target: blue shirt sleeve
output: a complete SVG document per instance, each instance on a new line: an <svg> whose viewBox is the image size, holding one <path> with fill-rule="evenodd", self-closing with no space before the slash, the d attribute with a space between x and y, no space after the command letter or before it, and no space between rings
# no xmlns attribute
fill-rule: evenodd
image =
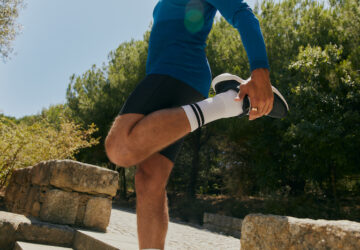
<svg viewBox="0 0 360 250"><path fill-rule="evenodd" d="M210 4L215 7L228 22L235 28L239 31L240 35L248 57L251 71L258 68L268 68L269 70L269 65L267 56L266 49L263 37L258 20L247 3L242 0L205 0Z"/></svg>

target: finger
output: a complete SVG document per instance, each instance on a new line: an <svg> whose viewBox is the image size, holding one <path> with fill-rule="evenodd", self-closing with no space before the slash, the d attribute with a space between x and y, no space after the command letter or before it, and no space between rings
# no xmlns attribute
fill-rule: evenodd
<svg viewBox="0 0 360 250"><path fill-rule="evenodd" d="M268 115L270 112L271 111L270 106L271 103L269 102L267 102L265 107L264 110L264 115Z"/></svg>
<svg viewBox="0 0 360 250"><path fill-rule="evenodd" d="M273 107L274 97L272 97L268 102L268 104L266 114L267 115L272 111Z"/></svg>
<svg viewBox="0 0 360 250"><path fill-rule="evenodd" d="M259 102L258 107L258 113L259 117L262 117L264 114L265 116L266 108L267 103L262 101L263 102Z"/></svg>
<svg viewBox="0 0 360 250"><path fill-rule="evenodd" d="M260 117L258 111L252 110L251 110L249 114L249 120L254 120Z"/></svg>
<svg viewBox="0 0 360 250"><path fill-rule="evenodd" d="M234 100L237 101L241 101L241 92L239 91Z"/></svg>
<svg viewBox="0 0 360 250"><path fill-rule="evenodd" d="M272 111L273 103L272 101L269 101L267 107L265 115L266 114L267 115Z"/></svg>
<svg viewBox="0 0 360 250"><path fill-rule="evenodd" d="M244 99L244 98L248 93L247 94L248 90L247 85L245 84L241 85L240 86L240 90L237 98L235 98L236 101L240 101Z"/></svg>
<svg viewBox="0 0 360 250"><path fill-rule="evenodd" d="M258 108L259 103L255 100L251 100L251 105L249 115L249 120L254 120L260 117L259 114L259 106ZM255 110L256 109L258 110Z"/></svg>
<svg viewBox="0 0 360 250"><path fill-rule="evenodd" d="M251 107L253 108L257 108L257 112L256 110L254 114L255 118L257 118L262 117L265 113L266 103L264 101L256 99L255 101L251 102Z"/></svg>

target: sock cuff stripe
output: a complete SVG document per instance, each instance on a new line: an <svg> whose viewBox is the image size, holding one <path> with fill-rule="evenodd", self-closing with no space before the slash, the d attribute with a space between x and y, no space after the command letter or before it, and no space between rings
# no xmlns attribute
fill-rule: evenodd
<svg viewBox="0 0 360 250"><path fill-rule="evenodd" d="M198 111L200 115L201 125L202 126L203 126L205 122L203 113L201 109L197 103L194 103L194 104Z"/></svg>
<svg viewBox="0 0 360 250"><path fill-rule="evenodd" d="M190 104L190 106L192 109L196 117L198 123L198 127L202 126L201 125L199 115L196 109L193 104Z"/></svg>

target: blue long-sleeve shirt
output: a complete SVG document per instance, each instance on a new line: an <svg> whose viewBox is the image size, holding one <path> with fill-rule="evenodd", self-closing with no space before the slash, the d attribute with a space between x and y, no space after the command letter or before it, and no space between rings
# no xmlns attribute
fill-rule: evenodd
<svg viewBox="0 0 360 250"><path fill-rule="evenodd" d="M203 96L207 97L211 81L211 71L205 54L206 40L211 29L217 9L227 21L239 31L244 46L249 60L251 70L259 68L269 68L265 45L258 21L251 9L243 0L160 0L155 7L153 15L154 21L150 37L147 63L146 70L146 74L166 74L182 81L188 84L200 92Z"/></svg>

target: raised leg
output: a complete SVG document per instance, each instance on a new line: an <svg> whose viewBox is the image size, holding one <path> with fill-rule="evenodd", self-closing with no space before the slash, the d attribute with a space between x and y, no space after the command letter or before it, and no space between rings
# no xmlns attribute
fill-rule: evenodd
<svg viewBox="0 0 360 250"><path fill-rule="evenodd" d="M146 159L153 154L159 151L183 137L190 132L190 125L186 115L182 108L174 108L170 109L165 109L154 112L146 116L139 114L125 114L117 117L106 139L105 146L108 157L112 162L120 166L127 167L135 165Z"/></svg>

